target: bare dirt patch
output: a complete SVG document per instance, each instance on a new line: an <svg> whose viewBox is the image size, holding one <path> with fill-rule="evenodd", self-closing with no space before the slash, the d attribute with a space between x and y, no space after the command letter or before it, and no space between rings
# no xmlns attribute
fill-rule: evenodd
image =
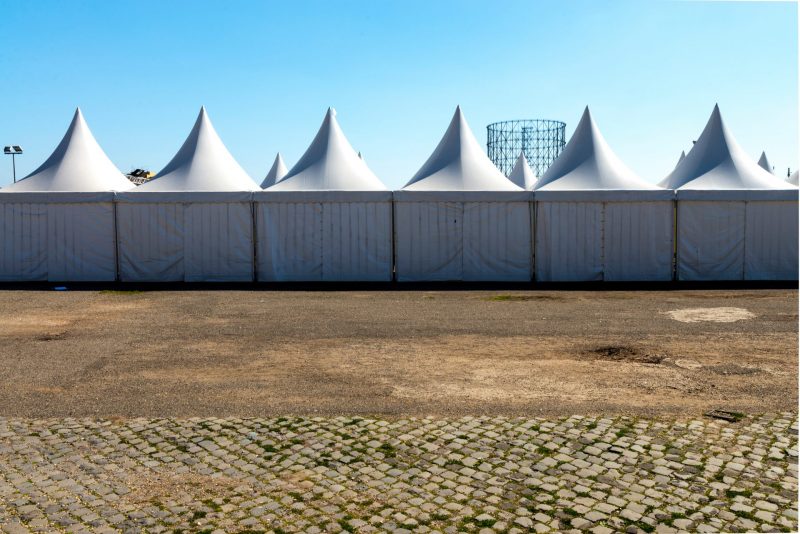
<svg viewBox="0 0 800 534"><path fill-rule="evenodd" d="M728 307L719 307L715 308L697 308L674 310L666 313L674 320L686 323L704 322L702 321L726 323L752 319L756 316L746 309L742 308Z"/></svg>
<svg viewBox="0 0 800 534"><path fill-rule="evenodd" d="M163 291L128 294L16 291L0 293L0 416L255 416L292 414L433 415L457 416L483 414L533 415L598 414L702 414L713 408L746 412L793 410L797 402L797 291L784 290L742 291L591 291L512 291L513 301L495 301L498 291L291 291ZM664 320L667 310L735 308L747 310L754 318L732 322Z"/></svg>
<svg viewBox="0 0 800 534"><path fill-rule="evenodd" d="M632 347L620 346L605 346L588 350L588 354L593 355L599 359L614 361L621 361L648 364L661 364L664 360L666 356L659 354L644 353Z"/></svg>

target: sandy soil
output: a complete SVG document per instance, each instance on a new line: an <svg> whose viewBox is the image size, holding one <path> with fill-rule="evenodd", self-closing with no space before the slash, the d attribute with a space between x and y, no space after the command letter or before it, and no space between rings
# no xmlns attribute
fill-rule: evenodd
<svg viewBox="0 0 800 534"><path fill-rule="evenodd" d="M798 368L798 296L795 290L589 291L213 291L30 291L0 290L0 416L148 416L252 416L282 414L448 415L477 414L539 415L588 414L697 414L715 408L749 413L796 409Z"/></svg>

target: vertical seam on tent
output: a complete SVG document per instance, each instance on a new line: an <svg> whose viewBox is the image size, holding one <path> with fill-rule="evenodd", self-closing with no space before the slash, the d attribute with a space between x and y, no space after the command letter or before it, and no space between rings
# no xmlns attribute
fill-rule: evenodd
<svg viewBox="0 0 800 534"><path fill-rule="evenodd" d="M395 202L393 197L391 203L391 222L390 220L391 230L390 235L392 236L391 243L391 281L396 283L397 279L396 256L396 228L395 219L396 215L395 210Z"/></svg>
<svg viewBox="0 0 800 534"><path fill-rule="evenodd" d="M466 248L464 240L466 232L465 231L465 206L466 202L462 201L460 203L461 212L459 224L461 228L461 246L460 257L461 263L460 274L459 279L463 281L465 277L464 274L464 252Z"/></svg>
<svg viewBox="0 0 800 534"><path fill-rule="evenodd" d="M114 256L115 276L114 281L119 283L120 279L119 250L118 225L117 218L118 217L117 210L117 202L116 195L112 195L113 222L114 242Z"/></svg>
<svg viewBox="0 0 800 534"><path fill-rule="evenodd" d="M320 280L325 282L325 257L324 253L325 245L324 229L325 221L325 212L324 203L319 202L320 212L319 210L320 218L319 216L320 226L319 240L320 245L319 249L320 259Z"/></svg>
<svg viewBox="0 0 800 534"><path fill-rule="evenodd" d="M744 202L744 217L743 215L744 223L743 247L742 262L742 280L747 280L747 221L748 217L747 214L748 202L746 199Z"/></svg>
<svg viewBox="0 0 800 534"><path fill-rule="evenodd" d="M673 282L678 280L678 200L676 196L672 201L673 206L672 229L671 233L673 249L672 266L671 278Z"/></svg>
<svg viewBox="0 0 800 534"><path fill-rule="evenodd" d="M535 250L536 212L536 204L535 200L530 200L529 205L530 229L531 233L530 242L531 249L530 256L530 265L529 280L532 282L536 282L536 276L535 265L536 259Z"/></svg>
<svg viewBox="0 0 800 534"><path fill-rule="evenodd" d="M605 281L605 221L606 223L605 216L608 202L601 202L600 219L600 255L601 281Z"/></svg>
<svg viewBox="0 0 800 534"><path fill-rule="evenodd" d="M251 279L254 283L258 283L258 274L257 263L258 259L257 248L257 213L255 200L251 197L250 203L251 213L251 250L252 258Z"/></svg>

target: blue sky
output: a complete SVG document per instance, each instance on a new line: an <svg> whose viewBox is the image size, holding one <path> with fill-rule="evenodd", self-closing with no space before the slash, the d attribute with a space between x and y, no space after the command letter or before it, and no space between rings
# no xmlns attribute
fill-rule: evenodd
<svg viewBox="0 0 800 534"><path fill-rule="evenodd" d="M485 124L511 118L549 118L565 120L569 137L587 103L616 154L644 178L655 183L670 171L683 148L688 150L702 129L716 101L741 145L756 159L764 148L780 175L798 166L797 4L790 2L705 2L646 0L489 1L363 0L270 2L264 1L206 2L197 0L145 1L3 1L0 22L0 144L21 144L26 151L17 161L18 178L35 169L57 145L78 104L103 149L123 172L141 166L158 172L169 160L187 136L201 104L206 106L221 138L246 171L259 182L280 150L291 168L313 137L328 106L334 106L346 135L377 175L390 187L402 187L434 149L459 103L479 140L485 144ZM0 161L0 186L11 181L11 161Z"/></svg>

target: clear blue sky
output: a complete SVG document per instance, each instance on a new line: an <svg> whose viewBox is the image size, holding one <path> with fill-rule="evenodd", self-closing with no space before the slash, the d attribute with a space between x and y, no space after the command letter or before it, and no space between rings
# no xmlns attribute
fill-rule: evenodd
<svg viewBox="0 0 800 534"><path fill-rule="evenodd" d="M205 105L224 143L254 179L261 180L279 150L291 168L312 139L328 106L334 106L346 135L376 173L390 188L404 185L435 147L459 103L479 140L485 144L485 124L510 118L553 118L565 121L569 137L587 103L612 147L623 160L648 181L657 181L669 172L680 154L700 133L716 101L744 149L755 159L764 148L780 174L798 165L797 5L792 2L587 1L357 0L272 2L262 1L36 1L2 0L0 23L0 144L22 144L26 153L18 159L18 178L38 167L60 140L76 106L80 105L98 141L121 171L139 167L160 171L183 142L201 105ZM0 185L11 182L11 163L6 155L0 162Z"/></svg>

